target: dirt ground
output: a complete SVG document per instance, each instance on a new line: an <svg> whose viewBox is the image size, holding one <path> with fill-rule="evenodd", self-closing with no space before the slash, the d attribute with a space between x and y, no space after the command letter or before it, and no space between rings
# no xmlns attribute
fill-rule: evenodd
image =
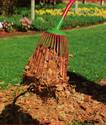
<svg viewBox="0 0 106 125"><path fill-rule="evenodd" d="M101 79L100 84L93 83L95 82L90 81L83 77L79 75L74 73L70 73L71 79L70 81L69 79L69 86L71 89L70 93L67 94L70 95L66 98L67 97L60 97L59 100L53 98L49 98L46 100L44 100L34 93L26 91L28 87L28 85L24 85L20 86L19 85L15 86L10 86L10 88L6 90L1 89L0 94L0 123L3 124L7 124L11 123L16 124L24 124L45 125L72 125L72 121L75 120L92 123L94 125L106 125L106 80L102 80Z"/></svg>

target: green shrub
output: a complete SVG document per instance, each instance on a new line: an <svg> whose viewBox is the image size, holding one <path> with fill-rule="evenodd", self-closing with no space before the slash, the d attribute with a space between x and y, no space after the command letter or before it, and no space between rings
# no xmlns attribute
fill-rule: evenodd
<svg viewBox="0 0 106 125"><path fill-rule="evenodd" d="M102 17L98 17L94 16L95 17L87 16L68 16L64 21L62 25L62 28L66 28L68 27L73 28L79 26L86 26L95 24L105 22L106 20L106 19ZM41 30L39 31L44 30L46 30L56 27L58 23L61 18L60 16L59 16L43 15L42 16L38 17L40 16L36 16L36 18L34 22L33 21L33 25L34 29Z"/></svg>
<svg viewBox="0 0 106 125"><path fill-rule="evenodd" d="M80 4L79 7L80 7L79 10L80 11L79 14L75 14L74 11L74 9L71 9L72 14L69 15L71 16L67 16L64 21L62 25L61 29L69 27L72 28L79 26L87 26L95 24L100 23L106 22L105 11L106 11L105 8L103 13L102 9L104 9L99 6L88 4L84 5ZM36 12L35 15L35 20L32 25L31 30L36 30L43 31L56 27L58 23L61 18L59 9L62 11L63 10L59 8L64 8L66 4L63 3L57 4L55 6L56 10L57 9L56 11L52 9L49 11L51 11L51 15L48 10L46 12L46 8L48 8L48 6L41 10L41 13L44 12L45 14L39 14L39 9L37 14ZM14 26L12 27L17 30L22 31L23 29L21 25L20 24L20 19L21 19L23 15L27 15L30 20L30 8L19 8L14 12L15 15L10 16L12 17L0 17L0 22L3 22L5 20L11 22L13 22ZM55 16L57 10L58 14L56 15ZM99 13L101 15L98 15L98 11ZM99 10L98 8L100 8L100 12ZM71 7L74 8L74 7L75 6Z"/></svg>

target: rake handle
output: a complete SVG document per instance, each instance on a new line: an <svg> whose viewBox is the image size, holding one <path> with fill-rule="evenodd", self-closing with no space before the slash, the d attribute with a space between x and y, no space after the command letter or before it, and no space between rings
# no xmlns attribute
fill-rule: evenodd
<svg viewBox="0 0 106 125"><path fill-rule="evenodd" d="M73 4L75 1L76 0L70 0L65 9L62 15L62 17L56 28L57 29L59 30L63 22L63 21L67 14L70 8Z"/></svg>

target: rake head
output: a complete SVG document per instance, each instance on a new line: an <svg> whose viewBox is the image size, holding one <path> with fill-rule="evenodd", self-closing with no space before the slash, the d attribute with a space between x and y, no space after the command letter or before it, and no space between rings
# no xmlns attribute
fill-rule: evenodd
<svg viewBox="0 0 106 125"><path fill-rule="evenodd" d="M53 84L62 83L67 81L67 73L68 57L68 53L67 40L65 36L61 35L53 34L54 33L50 33L44 32L46 33L43 33L39 42L33 54L29 60L29 62L27 66L25 67L25 71L24 76L30 79L31 77L31 81L35 81L33 80L38 79L42 82L45 82L47 84Z"/></svg>

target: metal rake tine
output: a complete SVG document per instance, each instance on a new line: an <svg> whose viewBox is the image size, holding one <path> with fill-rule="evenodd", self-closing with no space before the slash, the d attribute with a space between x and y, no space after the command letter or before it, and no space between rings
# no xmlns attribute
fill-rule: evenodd
<svg viewBox="0 0 106 125"><path fill-rule="evenodd" d="M59 57L59 44L60 36L57 36L57 54Z"/></svg>
<svg viewBox="0 0 106 125"><path fill-rule="evenodd" d="M51 39L51 34L45 33L44 36L45 34L46 38L43 42L44 44L44 49L48 44L48 43ZM39 52L41 53L39 57L39 60L37 66L37 71L38 73L41 65L42 67L42 62L43 58L42 60L43 56L43 53Z"/></svg>
<svg viewBox="0 0 106 125"><path fill-rule="evenodd" d="M44 60L45 61L44 55L42 53L41 58L41 60L40 60L39 64L38 68L39 66L38 73L40 68L40 66L43 74L43 70L44 62L41 62ZM51 34L45 34L47 35L47 39L45 40L45 44L44 45L48 44L48 41L49 43L52 39L52 38ZM47 48L45 47L43 51L44 53L45 54L46 54ZM47 43L46 44L46 42L47 42Z"/></svg>
<svg viewBox="0 0 106 125"><path fill-rule="evenodd" d="M65 48L64 44L65 40L64 42L64 37L63 35L62 44L62 52L63 50L62 58L62 75L64 78L64 58Z"/></svg>
<svg viewBox="0 0 106 125"><path fill-rule="evenodd" d="M44 33L43 33L39 42L36 49L35 50L34 54L33 55L33 59L35 60L34 63L36 63L36 61L39 56L39 50L40 52L39 47L39 46L42 42L42 40L43 40L45 36L44 37Z"/></svg>
<svg viewBox="0 0 106 125"><path fill-rule="evenodd" d="M41 60L43 53L41 52L42 50L40 47L39 52L39 54L37 60L38 60L36 65L37 69L36 67L37 73L39 71L39 67L41 62ZM47 37L46 33L42 34L44 35L44 39L42 41L43 44L47 42L48 36ZM45 47L43 45L41 47Z"/></svg>
<svg viewBox="0 0 106 125"><path fill-rule="evenodd" d="M54 54L56 52L55 47L56 49L55 45L56 47L56 38L57 40L56 35L54 35L54 41L53 46Z"/></svg>

